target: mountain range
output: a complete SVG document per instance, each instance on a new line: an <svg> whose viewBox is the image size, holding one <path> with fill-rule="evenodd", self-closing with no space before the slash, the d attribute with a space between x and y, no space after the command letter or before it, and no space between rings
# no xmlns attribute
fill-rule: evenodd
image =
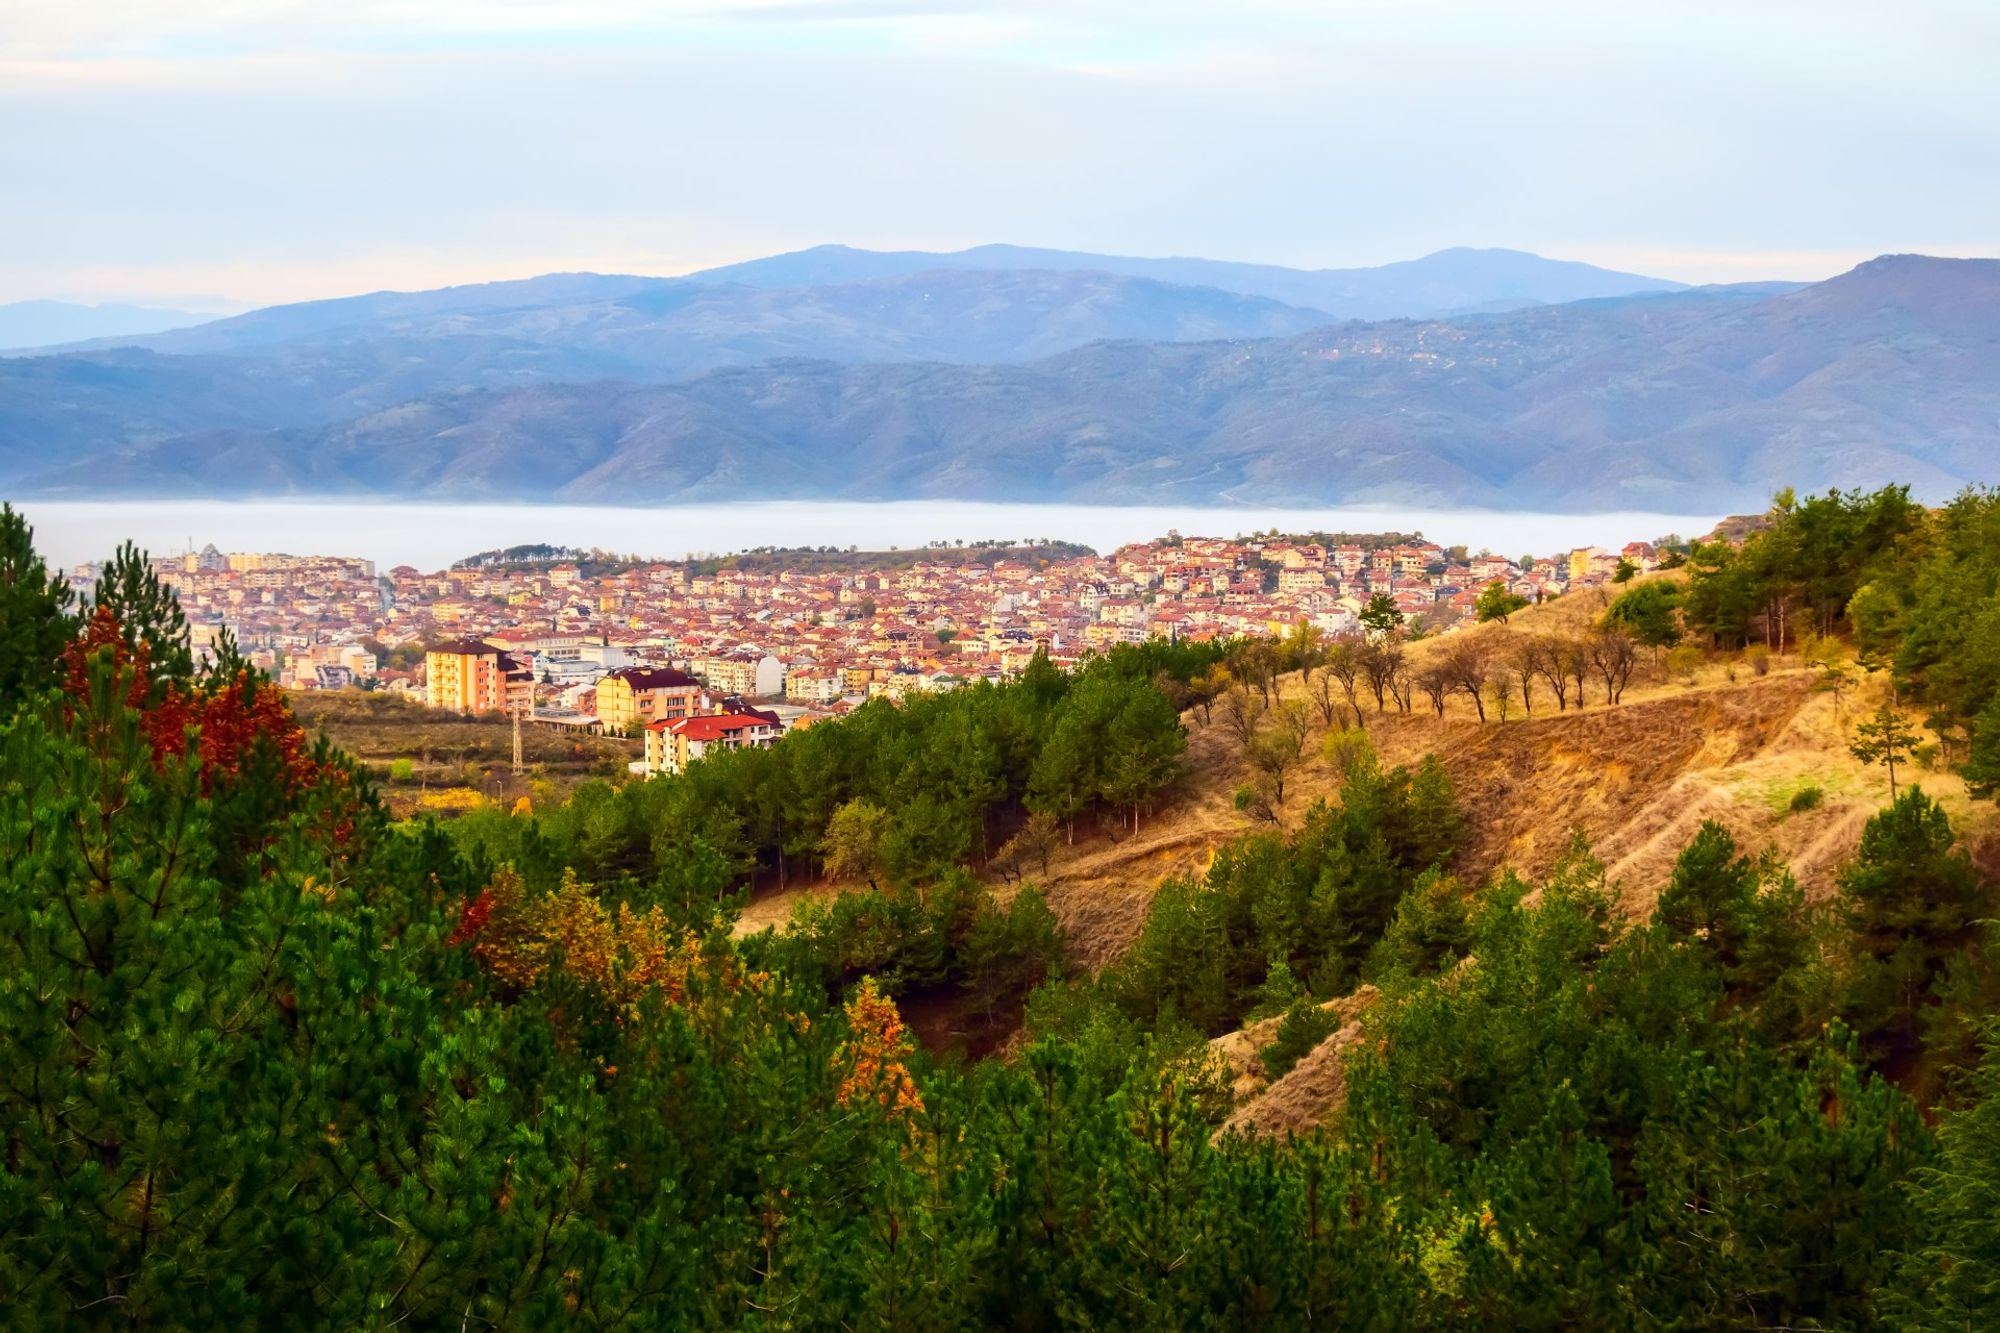
<svg viewBox="0 0 2000 1333"><path fill-rule="evenodd" d="M620 503L767 498L950 498L1193 503L1409 503L1527 508L1709 511L1763 503L1772 488L1910 482L1929 495L2000 478L2000 261L1884 257L1824 283L1694 288L1502 251L1451 251L1383 269L1309 272L1194 260L1138 260L991 246L948 255L820 248L673 279L578 274L275 307L196 327L0 362L0 487L17 496L255 496L321 494Z"/></svg>
<svg viewBox="0 0 2000 1333"><path fill-rule="evenodd" d="M90 305L41 299L0 304L0 352L96 339L134 337L203 323L219 318L213 314L121 304Z"/></svg>

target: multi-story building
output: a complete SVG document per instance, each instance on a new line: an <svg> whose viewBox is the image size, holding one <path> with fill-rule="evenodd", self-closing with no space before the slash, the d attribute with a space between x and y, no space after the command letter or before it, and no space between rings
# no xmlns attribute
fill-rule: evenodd
<svg viewBox="0 0 2000 1333"><path fill-rule="evenodd" d="M628 667L608 672L597 682L596 703L598 717L607 733L619 733L658 722L682 720L701 710L702 685L686 672L664 667Z"/></svg>
<svg viewBox="0 0 2000 1333"><path fill-rule="evenodd" d="M790 671L785 678L784 696L787 700L802 704L830 703L840 699L846 691L842 671L832 668L810 668Z"/></svg>
<svg viewBox="0 0 2000 1333"><path fill-rule="evenodd" d="M688 765L719 749L762 748L776 743L783 726L763 713L748 712L703 715L675 720L662 719L649 724L644 733L644 765L647 776L683 772Z"/></svg>
<svg viewBox="0 0 2000 1333"><path fill-rule="evenodd" d="M531 672L503 650L479 640L467 639L439 644L425 650L426 698L431 707L467 714L527 712L530 708L533 684Z"/></svg>

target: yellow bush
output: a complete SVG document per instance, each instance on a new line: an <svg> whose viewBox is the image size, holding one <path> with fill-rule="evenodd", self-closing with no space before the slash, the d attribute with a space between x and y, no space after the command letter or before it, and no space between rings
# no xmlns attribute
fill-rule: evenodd
<svg viewBox="0 0 2000 1333"><path fill-rule="evenodd" d="M478 809L488 802L480 792L468 787L453 787L423 793L419 799L419 807L430 810L463 812Z"/></svg>

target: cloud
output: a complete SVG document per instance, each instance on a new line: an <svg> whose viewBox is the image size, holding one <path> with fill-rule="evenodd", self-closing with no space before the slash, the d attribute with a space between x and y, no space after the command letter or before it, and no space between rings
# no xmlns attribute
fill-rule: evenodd
<svg viewBox="0 0 2000 1333"><path fill-rule="evenodd" d="M1954 26L1955 1L1886 10L1854 0L1635 0L1620 6L1474 0L960 0L714 0L664 4L619 0L418 0L0 3L0 298L61 293L109 299L216 290L271 300L577 268L670 272L830 240L880 247L952 248L992 240L1127 253L1180 253L1318 266L1381 262L1455 244L1510 245L1698 281L1820 274L1885 249L1980 249L2000 216L2000 89L1992 82L1994 14Z"/></svg>

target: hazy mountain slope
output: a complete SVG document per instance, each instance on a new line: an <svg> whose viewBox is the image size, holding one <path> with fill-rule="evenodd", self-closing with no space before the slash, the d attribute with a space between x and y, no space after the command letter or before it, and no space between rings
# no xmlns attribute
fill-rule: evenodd
<svg viewBox="0 0 2000 1333"><path fill-rule="evenodd" d="M823 285L939 269L1010 270L1087 270L1239 292L1324 311L1340 319L1380 319L1429 316L1681 289L1681 284L1503 249L1452 248L1417 259L1368 268L1309 270L1191 258L1150 259L989 244L960 252L876 252L829 245L705 271L691 276L704 281L776 287Z"/></svg>
<svg viewBox="0 0 2000 1333"><path fill-rule="evenodd" d="M408 327L453 316L474 317L493 312L573 307L612 300L675 285L673 280L588 274L552 274L521 280L474 284L415 292L384 292L267 307L191 329L151 337L115 340L117 344L179 354L238 353L268 346L331 336L350 336L382 325Z"/></svg>
<svg viewBox="0 0 2000 1333"><path fill-rule="evenodd" d="M191 432L220 428L255 430L328 422L343 414L322 402L326 394L236 362L204 357L165 358L144 352L122 351L91 357L0 359L0 485L29 474L79 463L115 447L130 447L186 437Z"/></svg>
<svg viewBox="0 0 2000 1333"><path fill-rule="evenodd" d="M2000 262L1890 258L1799 292L1770 297L1694 294L1582 304L1447 321L1342 324L1287 338L1209 343L1102 342L1022 365L774 363L721 370L682 383L478 384L410 402L368 402L380 381L271 365L247 382L263 393L292 389L273 434L245 431L256 414L232 403L211 422L225 432L172 434L201 411L168 413L177 358L146 359L94 380L69 358L0 364L0 402L37 397L44 390L12 378L68 367L62 389L75 406L20 422L0 413L0 462L23 494L364 493L625 502L781 497L951 497L1128 502L1389 502L1581 509L1628 507L1697 511L1760 505L1773 488L1910 482L1938 496L1970 481L2000 481ZM225 397L229 376L204 365L187 389ZM17 442L24 427L65 448L24 455ZM126 402L144 429L112 430ZM520 342L522 367L551 350ZM484 366L491 346L465 354Z"/></svg>
<svg viewBox="0 0 2000 1333"><path fill-rule="evenodd" d="M89 305L49 300L30 300L0 304L0 351L47 346L100 338L137 336L193 325L218 318L212 314L120 304Z"/></svg>
<svg viewBox="0 0 2000 1333"><path fill-rule="evenodd" d="M804 356L839 361L1014 361L1041 357L1109 337L1167 341L1275 336L1328 323L1326 316L1259 297L1098 273L942 271L809 289L764 289L657 279L558 277L426 293L388 294L270 309L133 343L161 353L253 356L312 373L336 363L351 384L391 367L408 384L433 376L427 392L518 383L528 379L622 378L664 382L722 367Z"/></svg>

